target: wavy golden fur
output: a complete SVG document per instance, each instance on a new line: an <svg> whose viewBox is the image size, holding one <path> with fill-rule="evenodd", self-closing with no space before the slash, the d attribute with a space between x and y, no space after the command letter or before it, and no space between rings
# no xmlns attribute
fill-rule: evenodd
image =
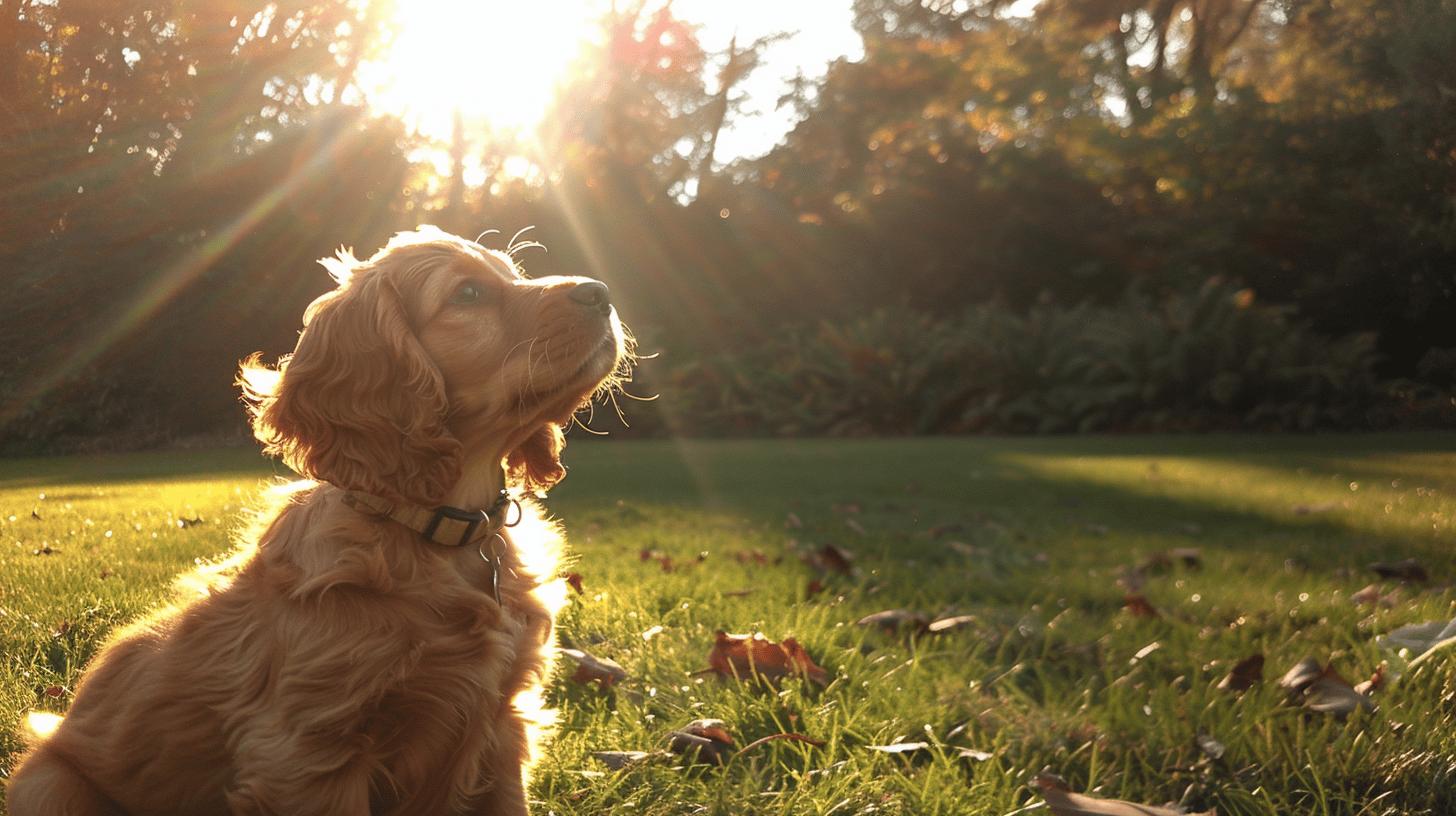
<svg viewBox="0 0 1456 816"><path fill-rule="evenodd" d="M499 605L491 590L491 568L474 546L443 547L392 521L365 514L341 501L348 489L427 506L486 507L504 482L519 491L541 492L561 479L562 427L589 397L624 374L629 345L601 284L580 278L524 279L508 256L433 229L399 235L366 262L344 253L325 262L340 285L310 305L295 352L274 370L246 360L241 377L259 441L310 480L286 486L243 547L199 596L131 625L111 639L85 671L69 711L54 733L36 739L14 773L7 796L13 814L524 814L529 753L546 717L538 694L552 664L552 620L565 597L556 574L560 532L528 498L521 523L506 530Z"/></svg>

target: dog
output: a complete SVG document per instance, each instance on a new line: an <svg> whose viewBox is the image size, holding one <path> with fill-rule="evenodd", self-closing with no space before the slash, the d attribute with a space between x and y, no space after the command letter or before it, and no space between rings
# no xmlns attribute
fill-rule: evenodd
<svg viewBox="0 0 1456 816"><path fill-rule="evenodd" d="M540 694L553 665L553 619L566 597L557 572L561 533L535 500L565 475L563 430L577 409L625 378L632 344L601 282L581 277L525 278L510 256L429 227L398 235L365 262L344 251L323 262L339 285L309 305L295 351L271 369L255 355L244 361L239 378L257 439L307 480L287 486L235 556L216 571L202 595L125 628L107 643L85 671L65 719L29 747L8 786L12 814L525 814L529 757L551 721Z"/></svg>

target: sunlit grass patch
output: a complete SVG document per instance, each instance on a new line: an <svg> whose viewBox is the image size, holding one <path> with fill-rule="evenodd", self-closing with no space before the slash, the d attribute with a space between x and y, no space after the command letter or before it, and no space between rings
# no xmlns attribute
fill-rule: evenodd
<svg viewBox="0 0 1456 816"><path fill-rule="evenodd" d="M1451 516L1456 510L1456 436L1280 437L575 444L567 455L573 474L549 500L568 527L582 588L560 621L563 642L621 664L629 677L608 688L572 683L569 660L550 691L562 724L534 779L537 813L1008 813L1041 801L1027 785L1044 766L1100 796L1232 813L1449 813L1456 805L1456 660L1399 677L1400 659L1376 646L1374 637L1402 624L1456 616ZM28 710L63 711L81 667L107 631L161 602L178 572L224 553L242 512L273 468L250 454L226 452L0 463L0 640L5 648L0 703L6 753L19 747L13 730ZM793 677L774 683L724 678L704 669L719 630L796 639L829 675L824 685ZM1337 718L1290 705L1275 681L1305 656L1330 662L1353 683L1391 663L1374 712ZM690 765L669 751L670 732L700 718L723 719L739 747L772 733L797 733L825 742L770 741L715 767ZM915 637L854 625L864 615L889 609L972 617L951 633ZM1199 561L1149 569L1139 590L1158 617L1137 617L1124 610L1127 571L1153 553L1196 547ZM1422 585L1383 581L1365 568L1370 561L1416 557L1433 578ZM1255 652L1267 656L1263 681L1240 695L1217 688L1234 663ZM829 543L853 553L850 574L819 571L806 556ZM615 771L592 756L598 751L669 752ZM1387 604L1355 604L1350 595L1375 582ZM908 741L928 744L903 754L869 749ZM1196 740L1201 734L1223 746L1216 760Z"/></svg>

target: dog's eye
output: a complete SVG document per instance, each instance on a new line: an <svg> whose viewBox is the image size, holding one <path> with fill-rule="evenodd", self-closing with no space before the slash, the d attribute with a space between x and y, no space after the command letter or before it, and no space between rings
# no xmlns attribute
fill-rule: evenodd
<svg viewBox="0 0 1456 816"><path fill-rule="evenodd" d="M456 305L469 305L477 303L483 298L484 294L483 288L480 284L473 282L467 282L460 285L450 299L450 303Z"/></svg>

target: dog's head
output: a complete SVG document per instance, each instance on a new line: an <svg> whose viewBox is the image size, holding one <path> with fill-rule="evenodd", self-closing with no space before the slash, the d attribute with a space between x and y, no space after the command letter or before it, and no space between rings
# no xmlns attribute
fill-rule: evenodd
<svg viewBox="0 0 1456 816"><path fill-rule="evenodd" d="M531 490L544 490L562 478L563 427L593 394L624 377L629 354L625 333L602 283L582 277L525 278L509 256L431 228L398 235L366 262L344 252L323 262L339 285L309 305L297 348L274 369L261 366L256 355L244 362L240 381L253 413L253 431L269 453L279 455L299 473L340 486L429 505L439 503L459 478L466 453L501 454L513 483Z"/></svg>

